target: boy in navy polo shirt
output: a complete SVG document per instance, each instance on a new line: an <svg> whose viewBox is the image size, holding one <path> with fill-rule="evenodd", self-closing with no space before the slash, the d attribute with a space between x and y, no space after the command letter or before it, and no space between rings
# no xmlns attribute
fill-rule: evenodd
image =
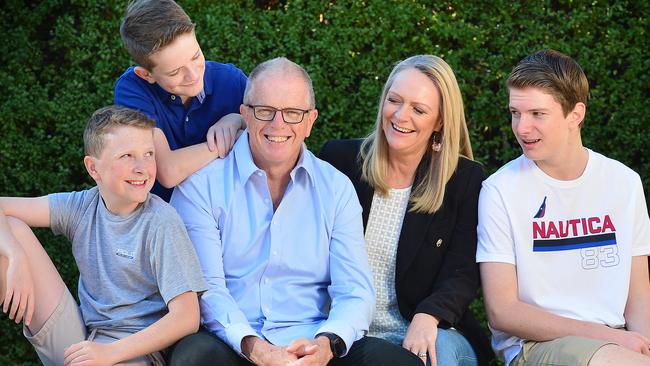
<svg viewBox="0 0 650 366"><path fill-rule="evenodd" d="M116 82L114 94L115 104L131 107L144 113L156 122L154 137L158 173L157 180L152 192L169 202L173 187L217 157L224 157L230 149L242 125L241 118L238 113L247 81L245 74L233 65L206 61L195 36L195 26L183 9L172 0L136 0L128 6L120 28L121 37L127 50L138 66L128 68Z"/></svg>

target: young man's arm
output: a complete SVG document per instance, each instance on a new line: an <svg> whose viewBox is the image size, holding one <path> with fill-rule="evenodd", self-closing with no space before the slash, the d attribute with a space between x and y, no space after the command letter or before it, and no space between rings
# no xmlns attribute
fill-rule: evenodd
<svg viewBox="0 0 650 366"><path fill-rule="evenodd" d="M649 354L648 348L650 345L645 337L636 332L610 328L604 325L567 318L553 314L533 305L519 301L516 272L516 267L510 263L482 262L480 266L485 306L490 327L521 338L534 341L547 341L566 336L579 336L610 341L640 353Z"/></svg>
<svg viewBox="0 0 650 366"><path fill-rule="evenodd" d="M206 137L207 142L173 150L170 149L168 141L162 130L158 128L154 129L154 143L156 152L157 180L166 188L174 187L198 170L206 165L217 157L223 158L228 154L238 136L238 132L243 125L240 114L232 113L223 117L210 128Z"/></svg>
<svg viewBox="0 0 650 366"><path fill-rule="evenodd" d="M626 326L628 330L637 332L650 339L650 284L648 266L648 256L633 256L632 261L630 287L627 301L625 311Z"/></svg>
<svg viewBox="0 0 650 366"><path fill-rule="evenodd" d="M200 320L198 298L196 292L186 292L173 298L168 304L169 313L145 329L112 343L104 344L89 341L85 341L71 345L64 353L65 365L83 361L97 361L96 365L111 365L161 350L169 346L184 336L198 331Z"/></svg>

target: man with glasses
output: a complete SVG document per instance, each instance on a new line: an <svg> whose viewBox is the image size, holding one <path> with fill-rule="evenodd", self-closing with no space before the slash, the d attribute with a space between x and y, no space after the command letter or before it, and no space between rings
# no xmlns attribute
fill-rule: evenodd
<svg viewBox="0 0 650 366"><path fill-rule="evenodd" d="M248 128L225 159L215 161L189 178L175 190L171 202L183 219L197 251L209 288L200 300L203 323L209 332L202 331L178 344L171 355L170 363L184 366L213 364L226 365L415 365L422 362L409 352L380 339L365 337L374 308L374 292L365 249L360 206L350 180L328 164L316 158L303 144L318 116L311 81L304 69L284 57L262 63L251 72L240 111Z"/></svg>

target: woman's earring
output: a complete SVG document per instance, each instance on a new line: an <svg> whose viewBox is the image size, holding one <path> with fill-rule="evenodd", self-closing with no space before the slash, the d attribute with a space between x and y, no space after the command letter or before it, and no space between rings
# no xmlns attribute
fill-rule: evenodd
<svg viewBox="0 0 650 366"><path fill-rule="evenodd" d="M438 131L434 131L432 135L432 142L431 146L432 150L436 152L440 152L442 149L442 134Z"/></svg>

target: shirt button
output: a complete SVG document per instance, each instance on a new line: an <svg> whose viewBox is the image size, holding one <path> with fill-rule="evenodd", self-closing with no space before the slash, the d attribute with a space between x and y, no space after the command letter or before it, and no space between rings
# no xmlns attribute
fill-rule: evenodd
<svg viewBox="0 0 650 366"><path fill-rule="evenodd" d="M436 247L440 247L442 244L442 239L438 239L436 243Z"/></svg>
<svg viewBox="0 0 650 366"><path fill-rule="evenodd" d="M267 278L265 278L264 281L265 284L268 284L269 283L269 279Z"/></svg>
<svg viewBox="0 0 650 366"><path fill-rule="evenodd" d="M174 95L173 96L172 94L171 99L173 102L176 98L176 96Z"/></svg>
<svg viewBox="0 0 650 366"><path fill-rule="evenodd" d="M268 204L270 201L267 197L266 199L265 197L264 202Z"/></svg>
<svg viewBox="0 0 650 366"><path fill-rule="evenodd" d="M273 251L273 255L276 256L277 256L277 251Z"/></svg>

